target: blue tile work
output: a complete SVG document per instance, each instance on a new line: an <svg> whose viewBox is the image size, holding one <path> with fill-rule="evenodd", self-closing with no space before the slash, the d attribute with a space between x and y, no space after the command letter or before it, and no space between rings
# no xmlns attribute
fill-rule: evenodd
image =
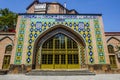
<svg viewBox="0 0 120 80"><path fill-rule="evenodd" d="M89 60L89 64L93 64L94 63L94 59L93 46L91 33L90 24L90 19L97 19L97 16L89 16L73 15L23 15L22 17L26 19L29 18L30 20L29 38L28 43L28 47L27 47L28 49L26 55L27 55L26 60L26 64L32 64L33 50L34 43L38 36L42 34L45 31L50 28L55 26L56 25L60 25L58 24L65 25L65 26L70 28L72 29L76 32L80 34L84 39L88 48L87 47L88 51L88 54L86 55L90 55L88 56ZM85 57L86 54L82 54L81 55L81 64L85 64L86 58L82 58Z"/></svg>
<svg viewBox="0 0 120 80"><path fill-rule="evenodd" d="M24 36L26 25L26 19L21 19L20 24L18 36L17 45L16 52L15 59L14 63L19 65L20 63L21 65L22 56L23 48L24 40Z"/></svg>
<svg viewBox="0 0 120 80"><path fill-rule="evenodd" d="M95 31L96 41L98 54L99 59L98 57L99 61L100 64L105 64L106 63L105 59L104 48L102 38L102 34L100 28L102 26L99 25L99 21L100 20L96 19L94 21L94 27Z"/></svg>

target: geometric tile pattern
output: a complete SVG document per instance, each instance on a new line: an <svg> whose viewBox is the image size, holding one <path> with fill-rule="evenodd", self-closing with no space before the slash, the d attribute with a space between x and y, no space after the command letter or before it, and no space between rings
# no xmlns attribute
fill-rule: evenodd
<svg viewBox="0 0 120 80"><path fill-rule="evenodd" d="M26 55L27 55L26 58L26 63L28 64L32 64L33 52L34 43L38 36L42 34L43 32L52 27L56 25L62 24L63 25L72 29L81 35L84 39L87 46L88 53L87 54L83 54L81 53L80 57L81 59L81 64L85 64L86 59L85 56L86 55L88 55L88 59L89 59L88 63L93 65L94 61L93 45L91 31L90 26L90 22L91 18L93 20L98 18L95 16L90 16L74 15L22 15L22 18L20 22L19 34L18 35L17 46L16 51L15 64L21 64L22 54L23 45L24 41L24 33L25 35L26 31L25 33L26 21L29 17L30 22L29 27L29 32L26 32L30 34L29 35L27 50ZM100 47L99 43L100 44L99 40L101 40L99 39L103 40L96 34L97 45L99 49L98 50L100 56L99 57L99 61L103 63L104 61L105 63L105 60L103 56L104 56L104 52L102 51L101 51ZM81 46L82 51L81 52L85 52L85 49L83 50ZM98 29L96 27L96 32ZM103 52L102 54L99 52ZM95 28L96 26L96 25L95 23ZM95 21L96 24L97 22ZM102 49L103 51L103 46ZM39 55L38 56L39 58Z"/></svg>
<svg viewBox="0 0 120 80"><path fill-rule="evenodd" d="M103 45L102 36L100 28L99 22L96 18L94 21L94 26L96 39L97 48L98 54L99 63L104 64L105 62L104 48Z"/></svg>
<svg viewBox="0 0 120 80"><path fill-rule="evenodd" d="M32 64L32 60L33 50L34 43L36 39L41 33L54 26L60 24L65 25L65 26L70 28L77 32L78 33L83 37L86 42L87 47L88 46L87 50L88 49L89 60L89 64L93 64L94 62L94 55L93 51L92 40L90 26L89 19L75 19L77 18L71 19L69 19L65 18L67 19L60 21L62 20L57 20L53 18L47 19L49 18L44 19L46 18L42 19L36 18L34 14L34 18L29 15L31 21L30 22L29 36L28 45L28 49L27 53L26 62L28 64ZM81 59L82 57L81 62L81 64L85 64L86 59L85 56L87 54L81 54Z"/></svg>
<svg viewBox="0 0 120 80"><path fill-rule="evenodd" d="M81 51L80 56L81 63L79 64L83 65L87 64L84 62L86 61L85 58L86 54L84 54L85 52L85 50L83 46L80 46L80 53Z"/></svg>
<svg viewBox="0 0 120 80"><path fill-rule="evenodd" d="M21 64L22 57L22 53L24 41L24 36L26 25L26 19L22 19L20 22L20 24L18 36L17 45L16 52L15 59L14 63L17 64Z"/></svg>

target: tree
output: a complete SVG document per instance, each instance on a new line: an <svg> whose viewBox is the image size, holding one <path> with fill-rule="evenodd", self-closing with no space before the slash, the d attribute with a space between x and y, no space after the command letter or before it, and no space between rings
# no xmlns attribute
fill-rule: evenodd
<svg viewBox="0 0 120 80"><path fill-rule="evenodd" d="M16 25L17 21L17 16L19 16L15 13L14 13L7 8L3 9L0 9L0 27L1 31L6 31L6 32L11 30L15 30Z"/></svg>

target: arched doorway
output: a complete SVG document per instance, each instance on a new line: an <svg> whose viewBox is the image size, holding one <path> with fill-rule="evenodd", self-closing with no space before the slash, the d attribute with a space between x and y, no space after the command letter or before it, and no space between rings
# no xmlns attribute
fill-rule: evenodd
<svg viewBox="0 0 120 80"><path fill-rule="evenodd" d="M86 55L85 52L85 43L83 39L80 35L78 36L72 32L65 28L59 27L57 28L56 28L45 33L44 34L43 36L39 37L39 38L36 42L36 44L34 50L35 50L34 53L35 54L34 57L35 69L80 69L84 64L82 63L86 63L85 60ZM81 56L82 57L84 57L84 61L83 58L81 60Z"/></svg>
<svg viewBox="0 0 120 80"><path fill-rule="evenodd" d="M75 41L63 34L59 33L55 35L54 36L43 43L41 53L41 69L47 69L45 68L50 69L65 69L74 68L78 68L80 67L79 56L79 52L77 44Z"/></svg>

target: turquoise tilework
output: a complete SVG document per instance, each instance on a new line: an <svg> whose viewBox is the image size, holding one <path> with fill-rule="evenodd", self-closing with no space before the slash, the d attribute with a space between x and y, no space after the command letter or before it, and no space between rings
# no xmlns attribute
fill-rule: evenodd
<svg viewBox="0 0 120 80"><path fill-rule="evenodd" d="M105 60L104 45L103 47L102 34L100 28L102 26L99 25L99 21L100 20L96 19L94 21L94 26L96 39L97 48L98 54L99 63L102 64L106 63Z"/></svg>
<svg viewBox="0 0 120 80"><path fill-rule="evenodd" d="M15 59L14 63L17 64L21 64L22 57L23 47L24 41L24 37L26 25L26 19L21 19L20 24L19 30L17 43L16 52Z"/></svg>
<svg viewBox="0 0 120 80"><path fill-rule="evenodd" d="M90 19L92 19L96 18L94 19L98 18L94 16L91 16L87 17L89 16L74 15L75 16L69 15L25 15L22 17L26 19L29 18L30 20L30 26L29 33L28 48L26 55L27 55L26 60L26 64L32 64L32 59L34 43L35 41L38 37L40 35L45 31L50 28L55 26L56 25L60 25L58 24L65 25L65 26L70 28L72 29L76 32L78 33L83 37L88 48L87 47L88 51L88 54L86 54L90 56L88 56L89 60L89 64L93 64L94 62L93 44L92 39L90 25ZM85 54L81 54L81 64L85 64L86 58L85 59ZM85 52L85 51L86 50L82 51Z"/></svg>

